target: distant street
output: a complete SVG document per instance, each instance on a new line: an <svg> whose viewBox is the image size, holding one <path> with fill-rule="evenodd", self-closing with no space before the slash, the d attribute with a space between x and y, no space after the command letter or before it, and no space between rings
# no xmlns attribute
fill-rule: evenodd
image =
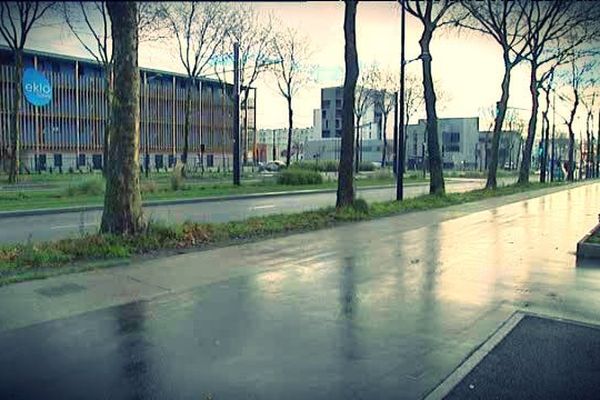
<svg viewBox="0 0 600 400"><path fill-rule="evenodd" d="M188 220L207 222L223 222L242 219L253 216L280 213L289 213L335 205L335 193L317 193L319 194L298 195L253 199L247 199L147 207L145 211L147 218L158 221L181 222ZM0 219L0 243L9 243L30 240L44 240L55 239L78 235L83 224L85 232L93 232L97 230L101 215L101 211L87 211L82 213L76 212ZM362 188L358 190L359 196L370 202L391 200L395 198L395 188L375 189ZM485 180L447 180L447 192L462 192L484 187ZM413 197L428 193L429 185L425 183L420 185L406 186L405 191L405 197ZM505 178L505 182L514 178Z"/></svg>
<svg viewBox="0 0 600 400"><path fill-rule="evenodd" d="M594 183L504 205L501 198L359 223L247 244L145 261L127 266L22 283L0 288L0 398L35 399L421 399L456 368L517 310L600 324L600 269L576 267L573 253L577 241L597 222L600 184ZM538 370L530 370L525 380L539 376Z"/></svg>

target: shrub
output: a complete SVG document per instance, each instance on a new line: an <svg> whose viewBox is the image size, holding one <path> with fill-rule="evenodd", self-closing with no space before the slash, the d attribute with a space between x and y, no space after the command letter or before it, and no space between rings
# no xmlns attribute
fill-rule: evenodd
<svg viewBox="0 0 600 400"><path fill-rule="evenodd" d="M321 184L323 181L323 177L319 172L307 170L291 169L280 171L277 177L277 183L284 185L296 185L317 184Z"/></svg>
<svg viewBox="0 0 600 400"><path fill-rule="evenodd" d="M369 177L370 179L379 180L389 180L394 178L394 174L393 174L391 169L385 168L384 168L375 172Z"/></svg>
<svg viewBox="0 0 600 400"><path fill-rule="evenodd" d="M319 162L313 161L302 161L294 163L290 165L290 169L296 169L309 170L321 172L338 172L338 161L332 160L324 160Z"/></svg>
<svg viewBox="0 0 600 400"><path fill-rule="evenodd" d="M80 238L72 239L63 239L53 244L52 249L63 254L67 254L76 259L81 258L90 258L95 259L128 257L131 253L130 248L120 240L119 236L91 234L92 235L86 235Z"/></svg>
<svg viewBox="0 0 600 400"><path fill-rule="evenodd" d="M355 199L351 205L347 207L340 208L336 210L335 219L339 221L358 221L363 220L369 217L369 207L367 203L364 199Z"/></svg>
<svg viewBox="0 0 600 400"><path fill-rule="evenodd" d="M368 162L364 161L359 164L359 170L362 171L373 171L377 168L376 167L372 162Z"/></svg>
<svg viewBox="0 0 600 400"><path fill-rule="evenodd" d="M145 181L141 183L141 192L144 193L156 193L158 190L158 186L156 182L152 180L150 181Z"/></svg>
<svg viewBox="0 0 600 400"><path fill-rule="evenodd" d="M90 179L83 181L76 184L70 184L67 188L65 192L66 196L72 197L80 195L90 195L88 196L96 195L100 195L104 193L104 181L99 179Z"/></svg>
<svg viewBox="0 0 600 400"><path fill-rule="evenodd" d="M355 211L366 214L369 212L369 208L368 204L365 199L358 198L354 200L352 204L352 209L353 207Z"/></svg>
<svg viewBox="0 0 600 400"><path fill-rule="evenodd" d="M171 190L176 191L183 189L184 189L184 180L183 171L184 165L181 163L177 163L173 169L172 174L171 172L170 182Z"/></svg>

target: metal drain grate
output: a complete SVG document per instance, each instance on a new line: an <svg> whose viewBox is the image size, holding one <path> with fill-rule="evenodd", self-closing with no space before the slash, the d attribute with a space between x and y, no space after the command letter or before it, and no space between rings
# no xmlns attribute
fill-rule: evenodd
<svg viewBox="0 0 600 400"><path fill-rule="evenodd" d="M61 285L39 289L35 290L35 292L44 296L49 297L58 297L63 296L68 294L80 292L86 290L86 287L76 284L71 283L67 283Z"/></svg>

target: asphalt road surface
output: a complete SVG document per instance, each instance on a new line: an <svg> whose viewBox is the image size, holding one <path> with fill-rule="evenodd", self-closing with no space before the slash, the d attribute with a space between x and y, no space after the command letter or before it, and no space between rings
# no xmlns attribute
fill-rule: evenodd
<svg viewBox="0 0 600 400"><path fill-rule="evenodd" d="M243 219L247 217L278 213L289 213L335 205L335 193L317 193L317 194L282 196L278 197L221 201L146 207L145 212L147 218L158 221L181 222L188 220L206 222L223 222ZM81 212L5 218L0 219L0 243L10 243L30 240L34 241L56 239L79 235L83 229L84 233L97 231L101 217L101 211L86 211ZM384 189L358 189L359 196L369 201L383 201L395 199L395 188ZM461 192L483 187L485 180L450 180L446 182L448 192ZM423 185L405 187L405 197L413 197L427 193L429 189L428 183Z"/></svg>
<svg viewBox="0 0 600 400"><path fill-rule="evenodd" d="M127 266L22 283L0 288L0 399L417 399L430 392L516 311L521 310L598 323L600 319L600 269L575 267L574 245L597 221L600 185L595 183L524 200L507 204L503 198L363 222L252 243L146 261ZM123 298L138 299L118 303Z"/></svg>

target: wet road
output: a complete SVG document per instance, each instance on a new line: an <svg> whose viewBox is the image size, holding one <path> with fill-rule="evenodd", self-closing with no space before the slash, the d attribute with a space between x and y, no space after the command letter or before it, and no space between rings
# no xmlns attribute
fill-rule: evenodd
<svg viewBox="0 0 600 400"><path fill-rule="evenodd" d="M335 205L335 193L310 194L266 198L220 201L147 207L145 211L149 219L158 221L181 222L188 220L207 222L223 222L233 220L240 220L248 217L269 214L295 212ZM0 243L10 243L29 240L47 240L79 235L83 228L84 233L97 231L101 217L101 211L86 211L65 213L59 214L4 218L0 219ZM364 198L368 201L383 201L395 199L395 188L386 188L384 189L359 189L359 196ZM456 180L447 182L447 188L449 192L466 191L483 187L485 182L481 180ZM413 197L427 193L429 188L428 184L406 186L405 191L405 197Z"/></svg>
<svg viewBox="0 0 600 400"><path fill-rule="evenodd" d="M419 399L428 393L517 309L600 323L600 268L576 268L573 252L576 241L596 223L600 193L600 184L593 184L501 206L498 199L378 220L239 246L177 256L127 267L0 288L0 372L0 398L171 399ZM114 297L136 294L143 300L119 306L99 308L99 293L114 293ZM15 320L31 315L55 312L53 320L7 329ZM65 310L84 306L94 311L54 320Z"/></svg>

